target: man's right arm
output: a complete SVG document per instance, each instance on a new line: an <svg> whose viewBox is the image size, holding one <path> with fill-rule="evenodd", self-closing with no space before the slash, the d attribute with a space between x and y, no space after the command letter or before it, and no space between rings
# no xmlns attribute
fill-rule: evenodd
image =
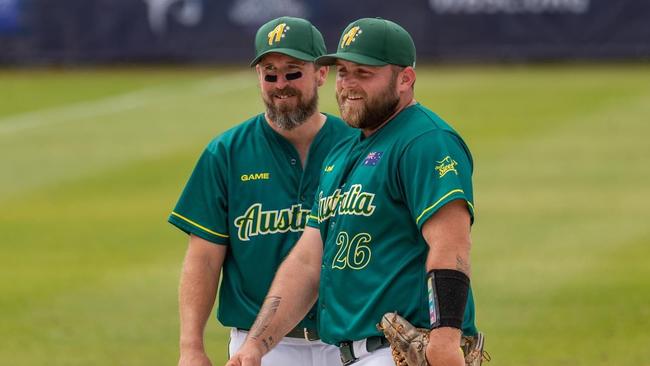
<svg viewBox="0 0 650 366"><path fill-rule="evenodd" d="M306 227L304 233L278 270L266 298L243 346L236 354L232 356L226 366L260 366L261 357L265 354L294 327L301 321L317 300L323 251L323 245L319 230L311 227Z"/></svg>
<svg viewBox="0 0 650 366"><path fill-rule="evenodd" d="M180 332L180 353L179 366L206 366L211 365L204 348L204 329L214 305L220 275L226 252L227 246L212 243L194 235L190 235L188 247L184 261L179 290Z"/></svg>

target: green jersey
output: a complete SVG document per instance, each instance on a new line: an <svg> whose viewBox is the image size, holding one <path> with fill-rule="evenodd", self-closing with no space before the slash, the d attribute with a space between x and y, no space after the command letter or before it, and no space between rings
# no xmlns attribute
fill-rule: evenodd
<svg viewBox="0 0 650 366"><path fill-rule="evenodd" d="M458 134L438 116L423 106L416 104L405 109L375 133L366 138L360 133L337 145L325 160L315 201L308 224L320 230L324 246L318 307L319 315L320 335L325 342L332 344L380 335L375 326L386 312L396 311L418 327L430 328L429 319L425 262L429 248L421 233L422 225L441 207L450 201L460 199L466 201L473 219L473 197L471 179L473 164L469 150Z"/></svg>
<svg viewBox="0 0 650 366"><path fill-rule="evenodd" d="M328 116L326 122L312 142L304 169L295 147L269 126L263 113L233 128L211 141L201 156L175 208L169 218L169 222L185 232L193 234L218 245L227 245L227 250L219 295L218 318L223 325L245 329L250 329L258 313L278 267L300 236L308 219L323 160L334 144L348 137L353 131L336 117ZM302 327L315 329L315 315L312 310L303 321Z"/></svg>

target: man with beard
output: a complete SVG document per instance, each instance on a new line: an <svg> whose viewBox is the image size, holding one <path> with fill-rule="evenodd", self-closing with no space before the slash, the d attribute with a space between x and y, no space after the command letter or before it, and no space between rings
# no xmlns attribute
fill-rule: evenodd
<svg viewBox="0 0 650 366"><path fill-rule="evenodd" d="M313 61L326 52L322 35L311 23L302 19L283 17L266 23L258 30L255 40L256 56L250 65L255 67L266 112L253 117L212 140L202 154L168 222L190 235L180 283L179 300L181 324L179 366L198 366L211 365L204 348L203 332L215 300L220 275L223 268L217 316L222 325L231 327L229 351L233 355L243 342L259 311L277 268L298 239L308 219L323 160L334 144L354 132L338 118L318 112L318 89L326 80L328 68L315 65ZM301 365L327 366L340 364L338 348L321 343L317 330L315 311L305 312L299 324L274 341L278 346L264 358L263 364L272 366Z"/></svg>
<svg viewBox="0 0 650 366"><path fill-rule="evenodd" d="M325 160L315 201L304 233L278 272L252 330L252 335L227 365L257 366L262 355L310 309L318 297L318 317L320 336L324 342L339 346L344 365L374 366L395 365L387 341L376 327L384 314L395 311L416 327L430 329L429 340L425 353L429 365L480 365L484 356L482 336L476 332L463 350L468 356L465 360L458 348L469 291L470 261L470 228L474 218L473 195L471 179L473 164L469 149L455 130L439 117L414 99L415 69L415 47L411 37L401 26L388 20L364 18L351 23L343 32L337 53L320 57L315 62L321 65L336 65L336 96L342 118L359 132L334 148Z"/></svg>

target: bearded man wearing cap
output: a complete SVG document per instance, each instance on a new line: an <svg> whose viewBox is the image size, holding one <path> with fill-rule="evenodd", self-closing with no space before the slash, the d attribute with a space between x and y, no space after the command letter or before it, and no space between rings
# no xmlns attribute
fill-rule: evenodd
<svg viewBox="0 0 650 366"><path fill-rule="evenodd" d="M343 365L386 366L395 364L386 339L377 324L386 325L387 314L395 312L416 327L425 330L429 341L422 353L422 364L449 365L480 364L483 358L483 339L472 323L469 332L475 342L466 349L476 357L465 360L459 346L467 312L473 312L473 303L466 307L470 294L470 230L475 215L472 182L473 161L469 149L457 132L436 114L416 101L414 95L416 54L413 41L409 33L396 23L378 18L364 18L351 23L343 32L336 53L317 58L316 63L323 66L336 65L336 96L342 118L358 132L334 147L324 162L314 204L304 233L277 273L265 302L248 339L227 365L257 366L261 358L312 306L317 297L319 335L324 342L339 346Z"/></svg>
<svg viewBox="0 0 650 366"><path fill-rule="evenodd" d="M323 160L334 144L347 137L354 131L338 118L318 112L318 89L326 80L329 67L313 64L316 58L325 54L326 50L322 34L307 20L283 16L264 24L255 36L255 57L251 64L258 76L261 94L266 110L218 136L207 145L169 218L169 222L189 235L189 243L184 262L179 292L181 326L179 366L199 366L212 365L205 352L203 332L213 307L222 270L217 318L224 326L231 327L229 354L234 354L248 336L278 267L298 239L308 219ZM321 366L340 365L339 348L322 343L317 331L315 310L308 310L283 335L271 341L277 346L264 359L263 365L273 366L300 365ZM262 312L274 312L273 303Z"/></svg>

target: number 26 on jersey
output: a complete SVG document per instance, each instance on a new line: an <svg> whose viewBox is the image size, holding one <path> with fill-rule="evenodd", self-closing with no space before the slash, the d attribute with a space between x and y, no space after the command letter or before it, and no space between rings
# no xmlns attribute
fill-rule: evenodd
<svg viewBox="0 0 650 366"><path fill-rule="evenodd" d="M345 269L360 270L367 266L371 258L371 252L370 243L372 239L371 235L367 233L358 233L350 239L350 235L346 232L341 232L337 235L336 242L338 249L332 263L332 268L343 270Z"/></svg>

